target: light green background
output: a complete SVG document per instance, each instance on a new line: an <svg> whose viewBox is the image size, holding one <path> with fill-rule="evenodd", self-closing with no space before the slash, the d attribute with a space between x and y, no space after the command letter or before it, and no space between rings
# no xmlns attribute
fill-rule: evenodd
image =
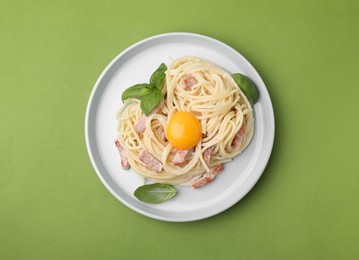
<svg viewBox="0 0 359 260"><path fill-rule="evenodd" d="M2 1L0 5L0 216L0 259L359 259L359 168L358 161L359 35L359 1L197 1L193 0L171 1ZM209 219L188 223L171 223L154 220L134 212L115 199L101 183L92 167L85 148L84 119L88 98L96 80L109 62L126 47L149 36L172 31L186 31L208 35L229 44L243 54L257 69L267 86L274 106L276 123L276 137L271 159L261 179L254 188L242 201L223 213Z"/></svg>

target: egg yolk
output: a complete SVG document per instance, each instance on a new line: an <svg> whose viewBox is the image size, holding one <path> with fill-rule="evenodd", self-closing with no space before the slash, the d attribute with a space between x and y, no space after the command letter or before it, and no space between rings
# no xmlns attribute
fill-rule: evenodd
<svg viewBox="0 0 359 260"><path fill-rule="evenodd" d="M178 112L173 114L170 119L168 125L166 133L169 141L172 146L179 149L184 150L189 149L193 147L200 141L202 134L201 125L199 120L192 114L188 112Z"/></svg>

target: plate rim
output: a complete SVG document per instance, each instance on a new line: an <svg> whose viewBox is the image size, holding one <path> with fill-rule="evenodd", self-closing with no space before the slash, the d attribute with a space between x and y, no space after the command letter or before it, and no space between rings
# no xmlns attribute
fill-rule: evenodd
<svg viewBox="0 0 359 260"><path fill-rule="evenodd" d="M84 124L86 148L92 165L98 177L106 188L114 197L129 208L140 214L154 219L171 222L184 222L195 221L208 218L216 215L228 209L245 197L258 181L262 175L267 165L272 153L275 135L275 119L273 105L267 88L260 75L250 62L239 52L228 44L211 37L202 34L187 32L169 32L155 35L148 37L136 42L123 50L114 58L111 61L102 72L96 81L89 97L86 109L85 120ZM262 168L260 168L259 173L252 181L245 186L246 188L242 196L237 198L229 204L214 211L208 214L202 214L201 216L182 218L165 217L148 212L140 209L125 200L114 191L105 180L96 163L91 147L89 135L89 128L90 112L94 97L102 80L114 64L123 56L130 51L138 46L150 41L151 41L161 38L171 37L174 36L179 36L200 38L216 43L240 56L246 64L248 66L256 73L260 82L264 87L266 94L269 98L268 100L270 107L270 120L273 124L273 128L270 134L270 145L266 157L262 159L264 162Z"/></svg>

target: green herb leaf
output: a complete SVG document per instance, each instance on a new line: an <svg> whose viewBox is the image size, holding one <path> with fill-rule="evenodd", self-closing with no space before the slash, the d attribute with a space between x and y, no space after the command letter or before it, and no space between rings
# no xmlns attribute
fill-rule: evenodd
<svg viewBox="0 0 359 260"><path fill-rule="evenodd" d="M142 84L138 84L128 88L123 92L122 97L122 99L123 103L126 99L131 98L136 98L140 99L142 98L151 92L151 89L150 89L148 84L144 83Z"/></svg>
<svg viewBox="0 0 359 260"><path fill-rule="evenodd" d="M161 63L161 64L157 69L152 75L150 79L150 84L154 84L158 90L161 90L162 88L163 83L164 85L165 77L166 77L165 72L167 69L166 65L163 63Z"/></svg>
<svg viewBox="0 0 359 260"><path fill-rule="evenodd" d="M174 186L167 184L156 183L154 184L144 185L137 188L134 193L135 197L141 201L148 203L154 204L158 204L168 200L175 196L177 192L178 191L172 187Z"/></svg>
<svg viewBox="0 0 359 260"><path fill-rule="evenodd" d="M153 90L151 90L151 92L142 98L140 105L141 108L145 115L148 116L153 109L160 103L163 97L162 98L162 94L159 90L155 89Z"/></svg>
<svg viewBox="0 0 359 260"><path fill-rule="evenodd" d="M234 80L246 96L250 102L252 104L256 103L258 99L258 92L256 87L249 77L246 76L239 73L236 73L231 75Z"/></svg>
<svg viewBox="0 0 359 260"><path fill-rule="evenodd" d="M144 83L135 85L125 90L122 95L122 102L129 98L136 98L141 100L140 106L145 115L149 115L152 110L160 103L163 97L162 92L161 94L163 83L164 85L166 75L164 74L167 69L166 65L163 62L152 75L150 79L150 83L148 84Z"/></svg>
<svg viewBox="0 0 359 260"><path fill-rule="evenodd" d="M154 83L150 83L148 86L148 88L152 90L157 89L157 87Z"/></svg>

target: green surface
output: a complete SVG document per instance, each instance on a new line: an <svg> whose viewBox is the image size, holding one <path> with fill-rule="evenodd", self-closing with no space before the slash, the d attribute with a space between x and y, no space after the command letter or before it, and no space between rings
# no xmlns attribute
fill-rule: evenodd
<svg viewBox="0 0 359 260"><path fill-rule="evenodd" d="M359 1L194 1L41 1L2 1L0 3L0 152L0 259L357 259L359 255L359 205L358 124ZM84 119L86 106L92 87L102 71L115 56L130 45L149 36L170 31L186 31L204 34L224 41L242 53L257 69L267 86L273 102L276 121L276 137L272 156L263 176L255 187L242 201L220 215L205 220L188 223L171 223L154 220L134 212L116 200L106 189L95 174L86 151L84 133Z"/></svg>

